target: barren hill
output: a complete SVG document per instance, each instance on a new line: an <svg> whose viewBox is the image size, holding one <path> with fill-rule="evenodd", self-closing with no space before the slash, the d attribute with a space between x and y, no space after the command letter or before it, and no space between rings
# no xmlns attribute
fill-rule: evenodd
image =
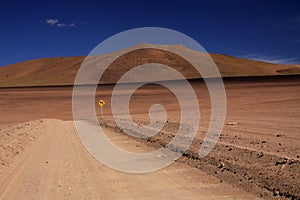
<svg viewBox="0 0 300 200"><path fill-rule="evenodd" d="M0 67L0 87L54 85L72 85L78 70L85 58L84 56L78 56L76 57L67 57L45 58L27 61L14 64L2 67ZM125 72L138 65L149 63L161 63L172 67L183 74L187 78L199 78L201 77L188 61L167 50L174 50L186 53L192 58L195 58L203 56L203 52L198 52L184 47L180 45L156 45L142 44L137 47L143 47L143 49L134 50L121 56L111 64L105 72L100 82L105 83L115 83ZM209 54L218 67L220 72L223 77L243 76L285 75L288 74L300 74L300 65L286 65L274 64L250 60L219 54ZM112 56L113 55L120 54L125 50L120 50L120 51L108 54L97 55L97 60L101 61ZM98 70L95 68L91 67L91 70ZM158 47L162 49L155 49Z"/></svg>

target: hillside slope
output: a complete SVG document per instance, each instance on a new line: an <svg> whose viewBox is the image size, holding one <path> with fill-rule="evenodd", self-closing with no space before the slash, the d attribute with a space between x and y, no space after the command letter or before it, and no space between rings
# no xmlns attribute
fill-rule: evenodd
<svg viewBox="0 0 300 200"><path fill-rule="evenodd" d="M68 57L46 58L32 60L18 63L3 67L0 67L0 87L52 85L72 85L74 82L76 74L78 70L85 58L84 56L79 56L77 57ZM174 50L187 53L192 58L196 58L203 55L203 53L191 50L180 45L153 45L141 44L144 49L134 50L122 56L113 62L105 72L100 82L105 83L115 83L122 75L133 67L142 64L155 62L164 64L172 67L183 74L187 78L199 78L201 77L188 61L168 51L169 50ZM300 65L286 65L274 64L250 60L219 54L209 54L218 67L222 77L243 76L285 75L288 74L300 74ZM97 56L97 60L104 60L112 55L121 54L123 50L116 52ZM155 49L157 47L162 47L164 50ZM91 70L98 70L91 66Z"/></svg>

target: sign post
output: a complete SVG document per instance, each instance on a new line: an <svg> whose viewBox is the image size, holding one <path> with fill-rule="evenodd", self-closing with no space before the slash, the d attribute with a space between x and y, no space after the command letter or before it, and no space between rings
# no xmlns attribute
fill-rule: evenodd
<svg viewBox="0 0 300 200"><path fill-rule="evenodd" d="M101 99L101 100L98 101L98 105L100 106L101 118L103 118L103 108L105 104L105 101Z"/></svg>

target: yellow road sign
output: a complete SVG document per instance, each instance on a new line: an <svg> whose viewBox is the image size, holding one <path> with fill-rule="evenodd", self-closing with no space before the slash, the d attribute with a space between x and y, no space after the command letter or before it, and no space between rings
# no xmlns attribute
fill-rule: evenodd
<svg viewBox="0 0 300 200"><path fill-rule="evenodd" d="M105 105L105 101L103 100L99 100L98 102L99 106L103 107Z"/></svg>

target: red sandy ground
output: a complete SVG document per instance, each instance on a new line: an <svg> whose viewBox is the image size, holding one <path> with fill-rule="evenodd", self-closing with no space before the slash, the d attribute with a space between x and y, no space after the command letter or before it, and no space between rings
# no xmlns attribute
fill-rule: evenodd
<svg viewBox="0 0 300 200"><path fill-rule="evenodd" d="M227 110L226 123L234 122L233 125L225 125L218 143L212 152L204 159L197 158L197 154L202 137L206 130L210 113L210 102L205 85L200 81L193 81L193 86L199 98L201 113L201 126L196 140L191 147L189 151L185 153L178 163L188 164L194 169L199 169L228 183L248 191L259 197L270 199L299 198L300 190L300 164L299 160L300 152L300 79L286 77L273 80L264 78L247 81L240 79L225 81L227 97ZM72 87L45 87L43 88L20 88L0 89L0 122L1 134L9 134L8 125L14 127L13 123L49 118L53 119L72 120ZM169 140L168 134L174 134L178 127L178 120L179 114L178 103L172 94L167 90L157 86L146 86L136 91L132 99L130 108L134 119L142 124L148 120L148 110L150 105L159 103L165 106L168 113L168 122L165 133L145 141L131 140L156 149ZM9 139L9 135L1 136L1 170L6 170L5 166L11 164L13 159L5 158L20 155L33 138L38 137L39 133L35 131L32 136L15 136L10 148L4 148L5 144L4 138ZM111 119L110 98L112 87L108 85L99 87L95 100L103 99L107 102L104 112L106 121L102 122L109 130L114 130L114 124ZM36 121L29 125L24 124L18 129L26 129L26 125L33 128L44 121ZM122 132L118 131L120 137L124 137ZM18 137L24 138L18 141Z"/></svg>

